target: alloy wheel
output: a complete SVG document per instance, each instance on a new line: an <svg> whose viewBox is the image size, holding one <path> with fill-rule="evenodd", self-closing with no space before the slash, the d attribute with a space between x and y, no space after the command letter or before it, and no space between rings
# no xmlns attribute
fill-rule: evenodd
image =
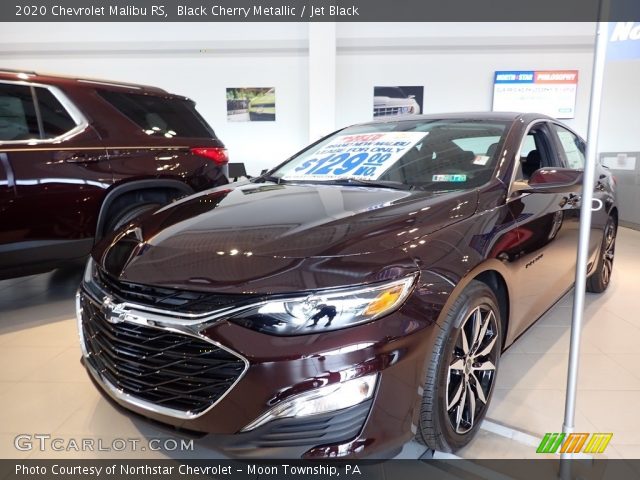
<svg viewBox="0 0 640 480"><path fill-rule="evenodd" d="M616 229L615 225L612 221L608 221L605 232L603 257L602 276L603 285L608 285L611 277L615 252Z"/></svg>
<svg viewBox="0 0 640 480"><path fill-rule="evenodd" d="M446 409L452 427L457 434L464 434L470 431L487 406L489 397L494 383L499 352L498 332L496 316L493 310L487 305L482 305L474 308L464 321L459 331L453 351L448 370L446 394Z"/></svg>

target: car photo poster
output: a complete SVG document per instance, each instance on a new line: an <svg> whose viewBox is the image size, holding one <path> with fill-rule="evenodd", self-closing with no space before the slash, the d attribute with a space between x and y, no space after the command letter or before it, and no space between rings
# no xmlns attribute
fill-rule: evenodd
<svg viewBox="0 0 640 480"><path fill-rule="evenodd" d="M376 118L415 114L420 114L423 110L424 87L420 86L374 86L373 99L373 117Z"/></svg>
<svg viewBox="0 0 640 480"><path fill-rule="evenodd" d="M575 110L578 76L578 70L548 70L544 71L496 71L494 79L493 111L532 112L545 114L558 119L570 119L575 117Z"/></svg>
<svg viewBox="0 0 640 480"><path fill-rule="evenodd" d="M276 99L275 88L265 88L226 88L227 112L227 121L235 122L258 121L275 121L276 117Z"/></svg>

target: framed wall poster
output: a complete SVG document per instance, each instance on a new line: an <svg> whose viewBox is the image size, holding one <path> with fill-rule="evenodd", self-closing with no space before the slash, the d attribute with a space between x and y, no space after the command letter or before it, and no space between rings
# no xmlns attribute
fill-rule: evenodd
<svg viewBox="0 0 640 480"><path fill-rule="evenodd" d="M374 86L373 113L374 118L414 114L420 114L422 111L424 91L424 87L420 86Z"/></svg>
<svg viewBox="0 0 640 480"><path fill-rule="evenodd" d="M578 76L578 70L546 70L544 71L496 71L494 79L493 106L493 111L535 112L545 114L558 119L569 119L575 117L575 110Z"/></svg>
<svg viewBox="0 0 640 480"><path fill-rule="evenodd" d="M276 101L275 88L265 88L226 88L227 108L227 121L237 122L256 121L275 121L276 117Z"/></svg>

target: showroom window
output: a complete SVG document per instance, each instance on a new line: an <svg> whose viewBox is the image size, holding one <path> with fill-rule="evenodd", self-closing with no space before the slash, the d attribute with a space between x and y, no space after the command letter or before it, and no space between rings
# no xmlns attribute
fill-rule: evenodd
<svg viewBox="0 0 640 480"><path fill-rule="evenodd" d="M117 92L105 90L97 90L101 97L139 126L149 135L171 137L208 138L215 137L214 133L196 110L193 102L185 99L160 97L156 96Z"/></svg>
<svg viewBox="0 0 640 480"><path fill-rule="evenodd" d="M0 84L0 141L16 141L40 138L37 116L35 110L31 88L27 86L8 84Z"/></svg>
<svg viewBox="0 0 640 480"><path fill-rule="evenodd" d="M570 131L558 125L554 125L557 134L566 158L567 164L568 167L574 169L583 169L585 162L585 146L582 140Z"/></svg>

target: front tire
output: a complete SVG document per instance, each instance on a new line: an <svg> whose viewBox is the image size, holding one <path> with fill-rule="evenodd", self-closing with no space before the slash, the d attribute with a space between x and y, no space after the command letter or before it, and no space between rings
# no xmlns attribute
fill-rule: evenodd
<svg viewBox="0 0 640 480"><path fill-rule="evenodd" d="M486 284L473 280L455 301L446 316L436 343L427 373L417 435L417 440L438 451L453 452L467 445L475 435L483 418L486 414L493 390L502 346L502 326L498 302L494 293Z"/></svg>
<svg viewBox="0 0 640 480"><path fill-rule="evenodd" d="M609 217L604 230L603 239L595 270L587 280L586 288L588 292L597 293L602 293L608 288L611 278L615 253L615 244L617 233L617 224L614 217Z"/></svg>

